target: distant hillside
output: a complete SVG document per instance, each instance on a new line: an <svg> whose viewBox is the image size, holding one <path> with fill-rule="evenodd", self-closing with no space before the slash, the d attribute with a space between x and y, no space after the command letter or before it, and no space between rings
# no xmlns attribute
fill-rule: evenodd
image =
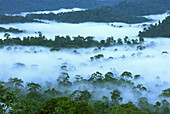
<svg viewBox="0 0 170 114"><path fill-rule="evenodd" d="M129 1L124 1L120 3L113 6L104 6L100 8L92 9L87 10L83 11L70 12L62 13L56 15L52 14L33 14L26 16L33 19L35 18L39 19L43 19L54 20L61 22L75 23L88 22L92 22L90 21L97 22L117 22L134 23L138 23L142 22L151 21L147 19L139 16L146 15L163 13L168 10L170 9L170 0L147 0L140 1L142 0L137 1L135 0L131 0Z"/></svg>
<svg viewBox="0 0 170 114"><path fill-rule="evenodd" d="M11 13L29 12L30 11L48 10L56 10L62 8L72 8L76 7L81 8L95 8L100 7L104 5L110 5L112 6L117 3L123 1L121 0L0 0L0 14Z"/></svg>
<svg viewBox="0 0 170 114"><path fill-rule="evenodd" d="M0 15L0 24L4 24L13 23L19 23L32 22L41 22L39 21L35 21L37 20L27 18L20 16L10 16Z"/></svg>
<svg viewBox="0 0 170 114"><path fill-rule="evenodd" d="M20 29L9 27L11 28L7 29L2 27L0 27L0 32L6 32L17 33L21 33L25 31L22 30L18 30Z"/></svg>
<svg viewBox="0 0 170 114"><path fill-rule="evenodd" d="M170 16L169 16L161 22L159 22L159 24L152 25L148 28L146 29L145 27L144 30L143 32L139 32L139 36L144 37L169 37L170 39Z"/></svg>
<svg viewBox="0 0 170 114"><path fill-rule="evenodd" d="M55 14L49 13L51 14L31 14L24 18L24 22L29 22L35 19L40 19L55 20L59 22L77 23L86 22L118 22L133 23L137 23L149 21L151 20L139 16L154 14L158 14L163 13L168 10L170 10L170 0L119 0L68 0L29 0L29 2L25 0L6 0L3 2L0 0L0 12L11 13L24 11L28 11L57 9L63 7L67 8L78 7L86 8L86 7L95 9L90 9L83 11L70 12ZM9 19L6 21L3 16L0 16L1 20L0 19L0 23L11 23L11 18L15 18L13 22L22 22L22 17L4 17ZM112 6L110 6L114 4L115 3L119 3ZM101 6L103 5L111 5L109 6ZM20 21L17 21L18 18L20 18ZM93 7L98 7L100 8L95 8ZM18 3L15 2L18 1ZM119 1L120 3L117 2Z"/></svg>
<svg viewBox="0 0 170 114"><path fill-rule="evenodd" d="M100 9L105 10L112 13L112 14L119 15L129 15L138 16L154 14L158 14L163 13L168 10L170 10L170 0L127 0L124 1L119 3L120 4L115 5L112 7L105 6Z"/></svg>
<svg viewBox="0 0 170 114"><path fill-rule="evenodd" d="M131 23L138 23L150 21L152 20L142 17L131 16L125 15L115 15L107 11L98 9L94 9L94 10L81 11L71 12L55 14L54 13L44 14L28 14L26 17L26 18L34 20L32 19L42 19L51 20L55 20L59 22L74 23L91 22L121 22L133 24Z"/></svg>

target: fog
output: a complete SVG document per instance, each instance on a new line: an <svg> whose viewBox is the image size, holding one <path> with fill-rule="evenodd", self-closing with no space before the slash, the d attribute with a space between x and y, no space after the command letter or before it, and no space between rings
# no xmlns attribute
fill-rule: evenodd
<svg viewBox="0 0 170 114"><path fill-rule="evenodd" d="M142 50L137 50L136 45L135 47L125 46L118 46L103 48L97 52L94 51L95 48L80 49L76 49L78 53L73 53L74 49L62 49L62 51L56 52L49 52L50 48L38 47L34 47L12 46L9 50L9 45L0 50L1 60L0 65L2 70L0 74L1 74L1 79L3 79L2 73L9 73L4 79L9 79L6 77L8 76L16 76L12 73L18 74L18 76L24 76L21 78L26 78L27 81L36 78L45 80L49 78L55 78L59 72L56 70L65 63L70 67L71 79L77 74L83 75L85 78L93 73L97 71L104 73L104 74L114 68L117 72L121 73L126 70L131 72L134 74L139 74L146 79L144 82L154 81L158 75L162 81L170 81L169 73L170 75L170 69L168 68L170 56L169 54L162 54L163 50L164 51L170 52L170 46L169 48L170 39L162 38L166 42L161 42L162 39L154 39L155 44L150 46L152 39L146 39L144 46L149 46ZM30 73L23 73L20 69L14 68L14 64L19 62L25 64L25 67L21 70L27 72L27 70L33 70L32 74L36 73L41 74L40 72L52 73L54 74L52 75L36 77L32 76L32 78L22 75L30 75ZM99 60L91 61L90 58L91 57L98 54L103 54L104 58ZM32 65L36 65L36 69L32 68ZM113 59L108 59L109 57L113 57ZM121 57L125 54L125 58ZM53 69L57 72L53 73ZM119 49L116 52L115 49ZM11 72L7 72L10 69ZM17 71L17 73L14 72ZM87 72L84 71L89 71Z"/></svg>
<svg viewBox="0 0 170 114"><path fill-rule="evenodd" d="M57 10L47 11L43 11L29 12L24 12L17 14L7 14L5 15L16 16L26 16L28 14L33 14L31 13L35 14L39 14L43 13L47 14L48 13L52 13L56 14L62 12L67 12L78 11L82 11L87 9L76 8L68 9L60 8L62 9Z"/></svg>
<svg viewBox="0 0 170 114"><path fill-rule="evenodd" d="M98 71L104 74L108 72L113 72L116 77L118 77L125 71L129 71L134 75L139 74L143 77L141 79L134 81L136 86L138 84L142 84L151 92L143 92L142 96L149 98L150 102L155 103L158 99L160 102L161 98L156 97L163 92L161 91L170 87L170 66L169 68L170 62L170 39L166 38L145 38L145 42L141 45L147 48L143 50L137 50L137 45L133 46L124 45L104 48L103 46L101 50L95 51L93 50L97 47L88 48L74 49L62 49L59 51L51 52L49 48L33 46L6 46L0 49L0 70L1 68L0 77L1 80L6 81L11 77L16 77L20 78L26 82L31 82L44 83L44 81L50 81L55 82L59 75L63 72L67 72L70 76L70 80L73 81L76 75L80 75L84 78L88 79L90 75ZM11 36L17 36L21 37L31 35L38 35L34 32L40 31L48 38L53 39L55 35L59 35L64 36L68 35L73 36L81 35L84 36L94 36L98 40L105 39L109 36L113 36L117 39L118 38L124 38L126 35L130 38L137 38L138 32L144 28L142 25L146 23L133 24L129 25L124 23L96 23L92 22L76 24L59 23L52 21L44 21L47 23L29 23L1 24L0 26L7 28L10 27L18 28L26 31L25 33L17 34L11 34ZM130 91L129 87L127 88L118 87L122 92L122 96L124 97L123 102L134 101L136 102L138 97L134 97ZM146 24L151 24L165 18L167 14L161 15L151 15L147 17L154 19L155 21ZM103 54L104 58L97 60L91 61L90 58L98 54ZM100 95L95 99L104 95L109 96L109 93L105 88L102 93L100 89ZM85 85L89 91L92 91L90 85ZM66 69L61 69L62 65L67 65ZM4 33L0 33L0 37L3 38ZM77 49L77 53L72 52ZM164 51L165 53L161 53ZM76 89L74 88L72 91ZM170 99L166 100L170 101Z"/></svg>
<svg viewBox="0 0 170 114"><path fill-rule="evenodd" d="M145 24L149 25L159 21L157 20L162 20L169 14L165 13L160 15L155 15L145 16L147 17L154 20L155 21L149 22L136 24L132 24L118 23L117 22L111 23L101 23L89 22L77 24L65 23L59 23L55 21L53 21L41 20L45 22L46 23L20 23L4 24L0 24L1 27L7 28L11 27L16 28L18 28L25 31L26 32L18 34L10 33L12 37L17 37L32 36L36 36L38 31L40 31L49 39L55 39L53 38L57 35L64 36L68 35L71 36L83 35L81 36L93 36L98 40L102 40L109 36L113 36L116 38L123 38L126 36L128 36L130 38L136 38L139 32L143 30L144 26L141 25ZM3 38L4 34L5 33L0 33L0 38ZM37 12L40 13L42 12Z"/></svg>
<svg viewBox="0 0 170 114"><path fill-rule="evenodd" d="M91 74L98 71L104 74L111 71L119 76L119 75L125 71L130 71L134 75L139 74L142 76L142 80L134 81L136 85L141 83L152 92L147 94L143 96L145 96L155 100L155 98L162 92L160 91L169 87L170 73L170 68L168 67L170 63L170 54L162 54L162 51L170 52L170 46L169 48L170 39L163 38L164 42L163 43L161 38L156 38L158 39L154 39L154 45L150 45L153 39L146 39L146 43L143 45L148 46L145 50L137 51L136 47L124 46L119 46L104 48L98 52L94 52L94 48L82 49L76 49L78 53L73 53L73 49L64 49L58 52L49 52L50 48L38 47L34 47L12 46L10 50L7 46L0 50L1 59L0 62L0 70L1 68L0 76L1 80L7 81L11 77L17 77L22 79L26 82L33 82L42 83L45 81L56 81L61 72L69 72L70 80L73 81L76 75L80 75L87 79L88 79ZM90 58L91 57L98 54L103 54L104 58L103 59L91 61ZM60 66L67 65L67 70L62 70ZM124 95L126 101L130 100L128 96ZM156 84L160 85L159 89L155 86ZM136 56L130 56L135 52ZM109 57L113 57L113 59L108 59ZM121 57L125 54L125 58ZM118 51L113 51L118 48Z"/></svg>
<svg viewBox="0 0 170 114"><path fill-rule="evenodd" d="M167 12L163 14L152 15L144 16L143 17L154 20L156 22L160 20L161 20L165 19L168 15L168 12L170 11Z"/></svg>
<svg viewBox="0 0 170 114"><path fill-rule="evenodd" d="M79 35L86 36L92 36L96 37L96 39L100 40L105 38L108 36L112 36L116 37L114 38L127 36L132 37L136 37L136 35L139 33L137 32L143 29L140 27L131 27L127 26L120 28L116 27L112 27L112 26L106 23L96 23L90 22L92 23L86 22L88 23L74 24L63 23L51 22L51 21L47 23L33 23L15 24L1 24L0 26L7 28L11 27L18 28L25 30L25 33L17 34L10 34L13 36L19 36L21 37L30 35L33 36L37 35L35 32L41 31L43 34L44 35L48 38L54 39L54 36L58 35L63 36L69 35L70 36L75 36ZM3 37L4 33L0 33L0 37ZM133 32L133 33L131 32L132 30ZM134 34L135 32L135 35Z"/></svg>

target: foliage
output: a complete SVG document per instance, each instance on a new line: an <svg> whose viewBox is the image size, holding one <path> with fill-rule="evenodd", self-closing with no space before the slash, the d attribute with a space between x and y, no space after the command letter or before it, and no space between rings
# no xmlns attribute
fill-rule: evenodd
<svg viewBox="0 0 170 114"><path fill-rule="evenodd" d="M143 111L136 107L132 102L127 102L129 103L119 105L116 109L115 107L113 108L112 109L112 114L150 114L146 111Z"/></svg>
<svg viewBox="0 0 170 114"><path fill-rule="evenodd" d="M131 72L126 71L122 73L121 76L127 78L132 78L132 76Z"/></svg>
<svg viewBox="0 0 170 114"><path fill-rule="evenodd" d="M65 86L70 87L72 84L69 80L70 77L69 77L68 73L63 72L58 78L57 81L58 81L58 85L61 86Z"/></svg>
<svg viewBox="0 0 170 114"><path fill-rule="evenodd" d="M144 28L143 32L140 31L139 34L140 37L169 37L170 39L170 16L166 17L162 22L159 21L157 25L157 23L154 25L151 24L148 28Z"/></svg>
<svg viewBox="0 0 170 114"><path fill-rule="evenodd" d="M21 33L25 31L21 30L14 28L10 27L9 29L6 29L2 27L0 27L0 32L8 32L17 33Z"/></svg>
<svg viewBox="0 0 170 114"><path fill-rule="evenodd" d="M122 42L124 41L120 38L118 40L114 40L114 38L113 37L109 37L105 40L101 40L100 42L96 40L93 40L94 37L89 36L85 37L80 36L74 37L71 40L70 36L62 37L64 36L55 36L55 40L48 39L40 32L37 33L40 35L33 37L34 36L23 37L23 39L19 38L20 37L14 38L10 38L10 34L9 33L5 33L4 35L4 39L0 39L0 45L15 45L32 46L40 46L53 47L49 50L52 51L58 51L62 48L82 48L95 47L95 46L99 47L103 46L107 47L110 46L126 44L129 45L134 45L143 43L144 42L137 39L133 39L132 42L127 39L130 43L126 42ZM95 56L94 59L98 59L104 57L101 53L100 55ZM121 44L120 42L121 39Z"/></svg>
<svg viewBox="0 0 170 114"><path fill-rule="evenodd" d="M22 16L12 16L0 15L0 24L16 23L20 23L31 22L41 22L39 21L35 21L37 20L27 18ZM18 32L22 32L20 31L19 31L16 29L11 28L7 29L3 29L1 28L2 31L9 31Z"/></svg>
<svg viewBox="0 0 170 114"><path fill-rule="evenodd" d="M105 103L101 101L96 101L93 103L94 111L98 114L104 114L106 110L110 108L109 104L107 103Z"/></svg>
<svg viewBox="0 0 170 114"><path fill-rule="evenodd" d="M82 91L78 90L75 90L70 96L74 101L79 102L89 102L87 101L91 98L91 94L86 90Z"/></svg>
<svg viewBox="0 0 170 114"><path fill-rule="evenodd" d="M112 14L112 13L102 9L90 9L88 10L82 11L78 11L63 13L56 14L52 13L46 14L29 14L25 17L27 18L34 19L39 19L56 20L58 22L77 23L88 22L118 22L133 23L137 23L149 21L151 20L143 17L140 17L124 15L118 15Z"/></svg>
<svg viewBox="0 0 170 114"><path fill-rule="evenodd" d="M137 23L149 21L151 20L140 16L146 15L163 13L170 9L170 1L168 0L161 0L163 1L157 0L143 0L139 2L137 0L135 1L126 1L126 0L124 1L119 3L119 4L112 6L104 6L100 8L93 9L89 9L84 11L77 11L55 14L51 13L47 14L31 14L27 15L28 18L37 19L42 19L55 20L59 22L79 23L86 22L118 22L133 23Z"/></svg>
<svg viewBox="0 0 170 114"><path fill-rule="evenodd" d="M170 88L164 90L163 91L160 96L161 98L161 96L166 97L170 97Z"/></svg>
<svg viewBox="0 0 170 114"><path fill-rule="evenodd" d="M37 91L42 87L38 84L34 83L28 83L27 86L28 90L27 88L27 91Z"/></svg>
<svg viewBox="0 0 170 114"><path fill-rule="evenodd" d="M123 0L125 1L121 2L118 4L112 7L108 7L106 6L105 8L105 6L101 9L105 9L105 10L110 12L116 15L123 15L128 16L126 15L133 16L141 16L145 15L158 14L163 13L170 9L170 1L168 0Z"/></svg>
<svg viewBox="0 0 170 114"><path fill-rule="evenodd" d="M93 110L91 106L84 102L78 103L76 103L76 102L69 99L69 98L64 97L60 97L58 98L53 98L47 101L42 104L41 105L39 108L37 113L39 114L46 113L93 113Z"/></svg>
<svg viewBox="0 0 170 114"><path fill-rule="evenodd" d="M148 103L148 99L144 97L140 94L145 88L147 93L147 89L141 84L136 85L128 79L127 80L123 79L121 75L118 78L113 72L108 72L105 74L103 74L97 71L98 72L93 73L89 79L83 79L83 77L79 75L75 75L75 81L71 82L69 80L69 73L64 73L60 76L64 78L58 78L61 80L57 80L58 83L54 82L55 84L55 88L47 85L51 82L46 82L47 88L46 86L31 82L26 84L26 87L24 87L24 83L21 79L15 78L11 78L6 82L0 82L0 113L87 113L108 114L113 113L117 114L126 113L124 114L135 113L133 114L140 113L138 114L156 113L160 114L162 113L169 114L169 103L166 99L161 102L156 101L156 104L152 104ZM131 91L134 95L137 94L139 98L137 103L138 108L131 102L124 104L120 103L123 99L122 95L122 91L117 88L121 86L127 89L127 85ZM107 90L106 93L108 92L109 97L105 96L99 97L99 100L94 100L96 97L101 95L102 90ZM132 73L126 71L121 74L130 74L130 77L134 78L139 77L138 75L132 76ZM84 86L87 84L92 89L90 90ZM163 93L168 93L169 88L163 91ZM161 98L166 98L166 96L161 96ZM76 90L72 90L73 87Z"/></svg>
<svg viewBox="0 0 170 114"><path fill-rule="evenodd" d="M9 91L8 88L5 88L4 82L0 82L0 112L2 113L6 113L11 106L12 105L15 103L16 99L16 97L14 93Z"/></svg>
<svg viewBox="0 0 170 114"><path fill-rule="evenodd" d="M117 89L112 92L110 92L112 101L114 105L114 107L117 107L119 103L120 100L120 102L124 99L119 95L121 94L119 90Z"/></svg>
<svg viewBox="0 0 170 114"><path fill-rule="evenodd" d="M1 7L0 8L0 14L10 13L14 13L27 12L34 11L51 10L55 10L63 8L67 8L66 9L78 7L79 8L94 8L99 7L105 5L111 5L111 6L117 3L123 1L121 0L28 0L30 1L24 0L0 0Z"/></svg>

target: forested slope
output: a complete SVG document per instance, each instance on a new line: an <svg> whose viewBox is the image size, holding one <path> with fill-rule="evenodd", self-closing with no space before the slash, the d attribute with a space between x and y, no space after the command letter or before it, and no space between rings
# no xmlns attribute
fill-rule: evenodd
<svg viewBox="0 0 170 114"><path fill-rule="evenodd" d="M0 15L0 24L4 24L13 23L19 23L32 22L41 22L39 21L35 21L37 20L27 18L20 16L12 16Z"/></svg>
<svg viewBox="0 0 170 114"><path fill-rule="evenodd" d="M91 10L83 11L79 11L63 13L56 14L52 13L46 14L29 14L25 17L31 19L42 19L51 20L55 20L59 22L74 23L91 22L117 22L134 23L138 23L150 21L152 20L142 17L131 16L125 15L118 15L112 14L112 13L105 10L99 9L93 9Z"/></svg>
<svg viewBox="0 0 170 114"><path fill-rule="evenodd" d="M145 27L143 32L139 32L139 36L146 37L169 37L170 39L170 16L168 16L167 18L166 16L166 20L165 18L161 23L159 20L159 23L154 25L150 25L150 27L146 28Z"/></svg>
<svg viewBox="0 0 170 114"><path fill-rule="evenodd" d="M166 12L168 10L170 10L170 0L128 0L130 1L125 1L121 2L118 4L111 7L102 7L101 9L105 10L112 13L116 15L133 15L138 16L154 14L158 14Z"/></svg>
<svg viewBox="0 0 170 114"><path fill-rule="evenodd" d="M18 30L20 29L9 27L11 28L7 29L2 27L0 27L0 32L8 32L17 33L21 33L25 31L22 30Z"/></svg>
<svg viewBox="0 0 170 114"><path fill-rule="evenodd" d="M0 14L11 13L29 12L30 11L48 10L56 10L62 8L72 8L76 7L81 8L96 8L105 5L113 5L123 0L0 0Z"/></svg>
<svg viewBox="0 0 170 114"><path fill-rule="evenodd" d="M169 8L170 10L170 2L169 0L165 0L159 1L160 0L155 0L147 1L149 0L145 0L143 1L138 2L130 1L125 1L111 7L112 6L104 6L100 8L86 10L84 11L78 11L72 12L60 13L56 15L54 14L32 14L27 16L30 18L35 18L42 19L55 20L61 22L77 23L86 22L92 22L90 21L97 22L117 22L134 23L138 23L142 22L151 21L147 19L139 16L154 14L158 14L166 12Z"/></svg>

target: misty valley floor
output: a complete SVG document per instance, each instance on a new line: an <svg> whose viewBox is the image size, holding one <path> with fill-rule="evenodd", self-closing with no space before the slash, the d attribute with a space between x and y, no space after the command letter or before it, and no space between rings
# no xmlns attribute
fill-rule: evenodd
<svg viewBox="0 0 170 114"><path fill-rule="evenodd" d="M136 45L132 46L128 45L115 46L107 47L103 47L100 49L96 49L96 47L89 48L69 49L62 49L59 51L50 52L50 48L37 46L5 46L2 48L0 48L0 70L1 68L0 76L0 80L6 82L10 77L14 77L21 78L24 82L25 87L27 82L31 82L38 83L45 86L45 81L51 82L55 85L57 78L64 72L69 74L70 78L69 80L72 82L74 81L76 75L79 75L88 80L93 73L98 72L105 74L108 72L112 72L115 78L119 79L121 74L125 71L131 72L133 75L141 75L141 78L137 80L129 79L134 82L135 86L139 84L143 84L143 86L147 88L147 91L143 91L141 95L137 96L133 94L130 87L124 88L122 86L118 87L114 87L110 89L119 89L123 98L122 103L126 103L130 101L137 102L138 98L143 97L148 98L150 103L154 104L158 101L165 99L169 102L170 98L164 98L158 97L162 91L170 87L170 60L170 38L165 38L160 37L156 38L144 38L145 42L139 45L147 47L142 50L138 50ZM167 13L163 14L146 16L148 18L153 19L156 21L145 23L134 24L116 23L94 23L92 22L76 24L60 23L53 21L42 20L47 23L27 23L1 24L0 26L8 28L11 27L17 28L25 31L24 33L18 34L11 34L10 38L13 37L34 36L38 34L34 32L40 31L49 39L54 39L55 35L67 36L65 35L75 36L79 35L84 36L94 36L96 40L102 40L110 36L114 36L115 39L122 38L126 36L130 38L137 38L138 33L144 28L143 24L149 25L163 19L167 16ZM89 92L93 92L93 88L100 94L96 95L95 100L100 100L104 95L110 98L110 91L105 88L100 90L92 87L86 84L82 84L80 87L72 88L73 87L68 88L69 92L72 92L84 86ZM92 61L90 58L102 53L104 57ZM4 33L0 33L0 38L4 38Z"/></svg>
<svg viewBox="0 0 170 114"><path fill-rule="evenodd" d="M73 81L76 75L80 75L89 80L90 75L98 71L104 74L108 72L113 72L115 76L119 77L122 72L126 71L130 71L133 75L140 74L143 78L134 82L138 84L142 83L145 87L149 89L150 93L144 93L143 96L148 97L153 103L155 100L158 100L156 96L160 94L161 90L165 89L169 87L169 79L170 69L168 69L169 63L170 55L166 53L161 52L165 51L169 52L170 48L169 45L170 39L162 38L158 38L153 41L150 39L145 39L145 43L143 45L147 48L143 50L137 50L136 46L131 47L127 45L103 48L97 51L94 51L95 48L80 49L76 49L77 53L73 52L75 49L63 49L57 52L50 52L50 48L27 46L29 47L19 46L10 46L12 47L7 46L0 50L1 60L0 64L1 70L0 74L1 80L6 81L11 77L17 77L22 79L26 82L32 82L42 83L45 81L55 81L62 72L66 72L70 75L70 80ZM136 100L132 97L127 96L127 94L123 92L125 90L122 90L124 99L123 102ZM103 54L104 58L92 61L91 62L90 58L98 54ZM64 69L62 69L62 66L68 66ZM159 87L155 87L158 83ZM114 58L108 58L112 56Z"/></svg>

